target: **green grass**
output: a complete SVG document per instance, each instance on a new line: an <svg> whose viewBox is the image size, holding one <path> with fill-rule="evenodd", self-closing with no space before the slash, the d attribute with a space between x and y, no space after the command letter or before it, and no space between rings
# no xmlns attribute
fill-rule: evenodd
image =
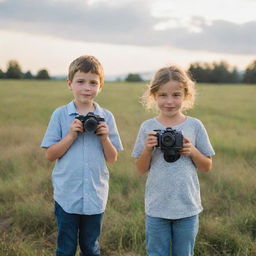
<svg viewBox="0 0 256 256"><path fill-rule="evenodd" d="M49 256L54 254L56 233L56 227L53 212L52 190L50 177L53 164L47 162L40 144L51 114L56 107L66 104L73 98L64 81L12 81L0 80L0 189L0 256L30 256L34 255ZM200 228L195 251L195 256L251 256L256 255L256 176L255 168L256 158L255 138L256 134L256 117L255 113L256 105L255 97L256 93L256 86L215 85L198 85L197 106L187 114L201 119L206 127L216 152L213 162L213 170L209 173L199 173L204 210L200 217ZM118 162L109 166L110 172L110 191L101 240L103 255L113 256L122 255L126 256L145 255L144 214L144 187L146 176L142 176L136 173L133 160L130 155L141 122L153 116L154 113L145 112L138 100L145 88L145 83L107 83L96 101L114 113L119 130L125 149L119 156Z"/></svg>

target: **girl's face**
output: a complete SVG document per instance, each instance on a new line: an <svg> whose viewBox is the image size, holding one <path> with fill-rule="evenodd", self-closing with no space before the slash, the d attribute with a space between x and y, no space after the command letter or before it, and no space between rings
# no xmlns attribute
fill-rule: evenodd
<svg viewBox="0 0 256 256"><path fill-rule="evenodd" d="M76 103L83 104L90 104L97 95L100 89L100 80L98 75L90 72L87 73L79 71L75 73L75 74L72 81L68 81L68 85L69 89L73 92L74 98Z"/></svg>
<svg viewBox="0 0 256 256"><path fill-rule="evenodd" d="M155 98L158 108L160 111L160 113L170 117L172 117L178 114L181 114L182 105L184 100L185 95L184 94L184 90L180 82L174 81L170 81L165 84L160 86L158 91L156 93Z"/></svg>

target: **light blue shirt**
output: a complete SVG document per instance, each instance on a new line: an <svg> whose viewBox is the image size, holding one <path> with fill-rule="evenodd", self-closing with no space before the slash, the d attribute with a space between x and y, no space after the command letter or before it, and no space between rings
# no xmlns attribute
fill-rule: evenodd
<svg viewBox="0 0 256 256"><path fill-rule="evenodd" d="M83 132L78 134L78 136L71 146L63 156L56 161L52 174L52 178L54 193L54 199L66 212L70 213L90 215L104 213L108 197L109 181L109 173L106 164L102 145L100 139L96 134ZM69 132L70 126L76 115L78 115L74 102L73 101L66 105L58 108L52 114L49 124L40 147L47 148L60 141ZM123 150L122 144L118 132L113 114L109 111L100 107L97 103L94 103L95 109L94 114L98 115L104 118L109 128L109 138L117 150Z"/></svg>
<svg viewBox="0 0 256 256"><path fill-rule="evenodd" d="M184 156L183 155L175 162L166 162L163 157L163 154L159 148L155 148L152 154L152 157L147 179L145 193L145 210L146 214L152 217L156 217L170 219L178 219L192 216L201 212L203 208L201 204L199 180L198 179L196 167L190 157ZM213 156L214 152L205 128L201 121L195 118L187 117L183 123L172 127L174 129L182 132L201 153L207 156ZM132 155L133 157L138 158L143 150L148 132L158 129L164 130L167 128L157 121L157 119L153 118L142 123L137 138Z"/></svg>

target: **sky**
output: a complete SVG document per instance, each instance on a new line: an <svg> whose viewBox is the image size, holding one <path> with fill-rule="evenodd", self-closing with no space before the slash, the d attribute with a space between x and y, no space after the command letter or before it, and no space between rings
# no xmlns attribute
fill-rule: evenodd
<svg viewBox="0 0 256 256"><path fill-rule="evenodd" d="M125 0L42 0L38 1L30 0L0 0L0 69L5 71L9 60L18 60L23 72L30 71L35 74L39 69L46 68L52 76L65 75L71 61L80 56L87 54L96 56L103 65L107 76L116 76L133 72L153 72L163 66L170 64L177 64L187 69L191 63L198 61L209 62L224 60L241 70L245 69L252 61L256 60L256 0Z"/></svg>

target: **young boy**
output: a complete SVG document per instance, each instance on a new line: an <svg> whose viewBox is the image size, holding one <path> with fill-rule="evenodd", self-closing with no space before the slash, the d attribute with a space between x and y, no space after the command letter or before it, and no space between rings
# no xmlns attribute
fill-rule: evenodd
<svg viewBox="0 0 256 256"><path fill-rule="evenodd" d="M54 192L55 208L55 212L58 228L57 247L56 256L75 256L78 239L81 251L80 256L93 256L100 255L99 238L108 195L108 185L109 175L106 163L111 163L117 160L118 151L123 149L112 113L107 110L100 107L94 100L94 99L102 88L104 83L103 68L99 61L93 56L81 56L73 61L69 66L68 81L68 88L73 92L74 100L64 106L57 108L53 113L46 132L40 147L46 148L46 158L51 161L56 161L52 176ZM95 132L89 132L90 122L86 123L83 119L76 118L80 115L86 116L91 111L97 118L92 118L93 123L97 126Z"/></svg>

